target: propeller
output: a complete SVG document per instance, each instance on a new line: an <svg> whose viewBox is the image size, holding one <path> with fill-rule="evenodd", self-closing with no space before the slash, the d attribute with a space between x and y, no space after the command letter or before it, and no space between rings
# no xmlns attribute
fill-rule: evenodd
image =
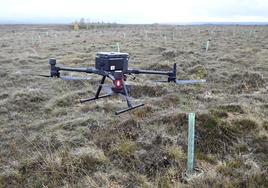
<svg viewBox="0 0 268 188"><path fill-rule="evenodd" d="M181 80L167 81L157 81L155 82L165 83L170 82L174 82L179 85L188 84L195 84L204 83L207 81L205 80L201 79L203 80Z"/></svg>
<svg viewBox="0 0 268 188"><path fill-rule="evenodd" d="M81 80L91 80L91 78L87 77L79 77L65 76L60 76L59 78L63 80L71 81L74 80L74 81ZM38 76L48 78L53 78L49 75L37 74L39 75L32 75L34 76Z"/></svg>
<svg viewBox="0 0 268 188"><path fill-rule="evenodd" d="M40 74L36 75L34 74L30 74L33 76L37 76L49 78L52 76L49 75L44 75Z"/></svg>
<svg viewBox="0 0 268 188"><path fill-rule="evenodd" d="M175 83L179 85L188 84L193 84L204 83L207 81L205 80L201 79L203 80L175 80Z"/></svg>
<svg viewBox="0 0 268 188"><path fill-rule="evenodd" d="M78 77L64 76L60 76L59 78L63 80L68 80L66 81L73 80L91 80L91 78L86 77L88 78L84 77Z"/></svg>

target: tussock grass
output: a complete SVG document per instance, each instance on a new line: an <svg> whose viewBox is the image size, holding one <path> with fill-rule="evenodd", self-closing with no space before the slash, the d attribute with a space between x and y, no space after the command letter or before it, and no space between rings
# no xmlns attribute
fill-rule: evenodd
<svg viewBox="0 0 268 188"><path fill-rule="evenodd" d="M236 129L240 132L245 134L249 134L247 133L255 130L258 128L258 124L253 120L249 119L242 119L240 120L236 120L233 122L235 129Z"/></svg>
<svg viewBox="0 0 268 188"><path fill-rule="evenodd" d="M136 98L145 97L143 96L154 97L159 97L167 93L167 90L160 86L156 87L157 86L141 85L130 85L132 86L128 86L129 90L129 94L133 97Z"/></svg>
<svg viewBox="0 0 268 188"><path fill-rule="evenodd" d="M176 50L172 49L168 49L164 50L161 54L165 59L172 59L176 57L178 53Z"/></svg>
<svg viewBox="0 0 268 188"><path fill-rule="evenodd" d="M10 108L10 110L22 112L31 112L32 109L36 109L41 108L43 102L47 99L45 94L42 91L38 90L19 90L15 92L14 92L10 98L9 102L11 103Z"/></svg>
<svg viewBox="0 0 268 188"><path fill-rule="evenodd" d="M207 77L208 73L207 69L202 65L198 64L199 65L196 65L192 67L187 70L189 73L193 75L194 79L205 79Z"/></svg>
<svg viewBox="0 0 268 188"><path fill-rule="evenodd" d="M264 121L263 123L263 127L267 132L268 130L268 121Z"/></svg>
<svg viewBox="0 0 268 188"><path fill-rule="evenodd" d="M253 27L245 26L230 26L226 27L210 26L183 26L173 27L156 24L143 26L90 27L88 30L72 31L69 26L10 26L12 27L0 26L0 30L4 33L4 46L1 50L0 71L1 86L0 101L0 187L138 187L267 187L267 101L266 92L267 88L267 27L254 27L254 36L248 36ZM79 103L78 99L93 96L101 78L85 74L71 73L62 73L62 75L77 76L90 76L92 80L67 82L57 79L36 78L28 73L49 74L47 58L56 57L59 65L74 67L88 67L94 66L95 51L113 51L118 41L124 51L130 53L129 67L136 68L170 71L173 63L177 63L177 79L207 79L207 84L180 86L171 83L163 84L153 84L152 80L162 80L167 78L153 75L136 75L136 83L143 83L130 87L130 95L134 97L133 104L144 102L145 106L118 116L114 116L114 110L126 108L125 100L117 96L83 104ZM187 116L190 111L196 112L196 139L195 176L185 176L187 153ZM208 53L204 53L204 44L210 37L212 46ZM42 38L42 45L37 39L39 34Z"/></svg>
<svg viewBox="0 0 268 188"><path fill-rule="evenodd" d="M230 79L230 82L235 83L233 87L233 93L247 93L252 92L264 87L265 85L265 81L263 77L260 73L256 72L245 72L244 74L238 73L232 75Z"/></svg>
<svg viewBox="0 0 268 188"><path fill-rule="evenodd" d="M27 186L37 186L45 185L49 187L62 186L67 182L72 183L78 183L80 178L86 175L89 175L94 172L105 169L107 165L107 160L102 150L92 147L83 147L77 148L73 150L69 147L62 143L58 147L56 141L52 138L48 140L41 140L37 141L36 139L32 141L25 137L26 141L33 147L33 150L29 150L28 157L26 158L21 158L19 164L18 171L10 173L9 175L0 175L0 182L4 183L8 182L10 186L17 186L22 183Z"/></svg>
<svg viewBox="0 0 268 188"><path fill-rule="evenodd" d="M146 66L145 68L149 70L157 70L168 71L172 70L173 66L172 68L172 64L167 61L163 61L165 62L160 62L151 64Z"/></svg>
<svg viewBox="0 0 268 188"><path fill-rule="evenodd" d="M237 138L238 132L237 130L232 128L232 127L229 123L225 122L218 118L210 114L202 114L198 116L197 115L196 138L196 143L198 150L204 152L202 153L210 154L208 153L217 154L221 156L224 156L224 154L230 153L233 148L233 144L237 142Z"/></svg>

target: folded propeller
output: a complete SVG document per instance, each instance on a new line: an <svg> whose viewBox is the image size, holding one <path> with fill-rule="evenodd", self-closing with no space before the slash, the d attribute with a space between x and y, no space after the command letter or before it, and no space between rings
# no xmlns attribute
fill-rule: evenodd
<svg viewBox="0 0 268 188"><path fill-rule="evenodd" d="M179 85L190 84L195 84L204 83L207 81L203 79L199 80L179 80L165 81L158 81L156 82L165 83L174 83Z"/></svg>
<svg viewBox="0 0 268 188"><path fill-rule="evenodd" d="M52 77L63 79L61 80L72 81L76 81L83 80L81 81L85 80L83 81L90 80L92 79L88 77L79 77L65 76L58 76L60 77L56 76L46 75L45 75L40 74L35 76L39 76L49 78L54 78Z"/></svg>

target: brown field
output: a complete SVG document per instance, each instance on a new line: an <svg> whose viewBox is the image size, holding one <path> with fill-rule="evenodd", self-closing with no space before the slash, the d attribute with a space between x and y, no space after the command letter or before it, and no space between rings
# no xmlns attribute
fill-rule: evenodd
<svg viewBox="0 0 268 188"><path fill-rule="evenodd" d="M13 26L1 25L0 31L0 187L147 187L268 187L268 54L268 26L166 26L156 25L146 26L94 25L88 30L72 31L69 26L45 25L27 25ZM93 96L101 77L93 74L91 81L65 81L33 76L33 74L49 74L48 58L53 57L57 58L59 64L72 67L85 67L94 66L95 52L104 51L116 51L118 41L122 52L130 53L130 67L146 69L169 70L176 61L178 68L177 77L181 79L207 79L207 84L182 86L170 83L166 84L155 83L156 76L137 75L135 80L128 79L132 86L131 95L135 104L144 102L146 106L116 117L114 111L127 107L124 99L117 96L89 103L79 104L78 99ZM187 146L187 112L196 112L196 143L195 176L186 176ZM211 40L209 50L204 52L207 39Z"/></svg>

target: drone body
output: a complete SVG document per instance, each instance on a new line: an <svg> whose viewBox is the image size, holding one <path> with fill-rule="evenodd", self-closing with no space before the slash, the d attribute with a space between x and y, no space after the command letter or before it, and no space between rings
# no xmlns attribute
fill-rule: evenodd
<svg viewBox="0 0 268 188"><path fill-rule="evenodd" d="M95 96L90 98L80 100L81 103L92 101L103 98L111 96L114 94L120 94L124 96L127 102L128 108L115 112L116 115L132 110L139 107L144 106L144 104L133 105L129 97L127 88L125 82L127 79L127 75L140 74L146 74L163 75L168 76L167 80L162 82L173 82L177 84L192 84L205 82L205 80L176 80L176 64L173 65L173 69L170 71L143 70L137 69L128 69L129 56L127 53L111 52L100 52L96 54L95 64L95 68L78 68L60 67L56 66L56 59L49 59L50 69L50 76L44 76L47 77L56 77L61 78L64 80L85 80L85 78L81 78L61 76L60 73L62 71L83 72L84 73L101 75L102 77L100 83L96 92ZM110 94L100 95L102 88L106 78L112 79L113 84L112 89L113 93Z"/></svg>

